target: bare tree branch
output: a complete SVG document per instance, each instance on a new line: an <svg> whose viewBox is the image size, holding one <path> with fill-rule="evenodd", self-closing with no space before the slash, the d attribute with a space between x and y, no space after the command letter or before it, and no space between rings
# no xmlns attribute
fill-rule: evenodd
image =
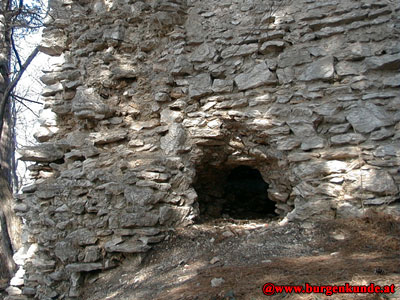
<svg viewBox="0 0 400 300"><path fill-rule="evenodd" d="M14 36L14 29L12 29L11 32L11 45L16 58L20 69L21 69L22 65L20 57L15 45Z"/></svg>
<svg viewBox="0 0 400 300"><path fill-rule="evenodd" d="M2 129L3 127L5 110L8 99L11 93L19 81L23 74L26 69L38 53L39 51L38 47L37 46L29 56L25 62L21 67L21 68L12 81L7 87L5 90L4 94L2 96L0 103L0 138L1 140Z"/></svg>
<svg viewBox="0 0 400 300"><path fill-rule="evenodd" d="M37 104L43 105L43 103L41 102L36 101L29 99L28 99L24 97L19 96L13 93L10 95L14 98L17 98L19 100L25 101Z"/></svg>
<svg viewBox="0 0 400 300"><path fill-rule="evenodd" d="M22 101L17 98L14 99L25 107L33 114L38 118L40 116L35 112L28 106Z"/></svg>

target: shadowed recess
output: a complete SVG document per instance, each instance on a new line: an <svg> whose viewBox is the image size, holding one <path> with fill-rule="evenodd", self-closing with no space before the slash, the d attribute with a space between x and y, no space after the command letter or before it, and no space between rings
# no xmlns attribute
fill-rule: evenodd
<svg viewBox="0 0 400 300"><path fill-rule="evenodd" d="M220 169L211 169L207 168L200 170L195 184L195 188L199 196L199 203L201 218L205 219L225 217L230 217L236 219L263 219L276 216L275 209L275 202L268 198L268 190L269 186L263 179L259 171L248 166L239 166L234 168Z"/></svg>

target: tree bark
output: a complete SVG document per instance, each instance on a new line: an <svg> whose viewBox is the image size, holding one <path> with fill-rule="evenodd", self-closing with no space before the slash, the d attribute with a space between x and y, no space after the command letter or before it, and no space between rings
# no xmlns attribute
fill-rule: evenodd
<svg viewBox="0 0 400 300"><path fill-rule="evenodd" d="M11 192L9 191L8 184L4 177L0 175L0 246L0 279L10 279L13 275L16 270L16 267L12 257L14 250L20 246L20 233L21 227L20 222L18 218L12 210L12 204L13 200Z"/></svg>
<svg viewBox="0 0 400 300"><path fill-rule="evenodd" d="M1 9L0 14L0 109L2 112L1 123L5 125L0 127L0 279L9 279L13 274L15 270L15 264L12 258L13 252L19 246L18 237L20 233L20 225L19 220L14 213L12 209L13 200L11 192L13 168L14 164L13 161L14 141L13 137L12 116L8 99L7 94L10 84L11 35L10 20L8 19L7 12L9 2L6 0L0 0Z"/></svg>

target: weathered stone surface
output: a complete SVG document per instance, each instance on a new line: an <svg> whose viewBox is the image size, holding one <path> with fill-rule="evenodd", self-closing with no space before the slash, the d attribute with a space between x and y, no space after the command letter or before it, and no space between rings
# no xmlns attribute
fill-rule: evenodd
<svg viewBox="0 0 400 300"><path fill-rule="evenodd" d="M182 121L183 120L183 116L182 112L172 110L168 108L161 111L160 116L160 123L163 124L167 124L169 125L174 123L178 123Z"/></svg>
<svg viewBox="0 0 400 300"><path fill-rule="evenodd" d="M98 261L101 257L100 249L96 246L88 246L90 247L86 247L85 252L84 262L88 263L89 262L94 262Z"/></svg>
<svg viewBox="0 0 400 300"><path fill-rule="evenodd" d="M333 57L332 56L328 56L320 59L314 62L309 66L307 68L300 76L298 80L309 81L321 79L330 79L333 77L334 73Z"/></svg>
<svg viewBox="0 0 400 300"><path fill-rule="evenodd" d="M342 202L337 205L336 210L337 216L340 218L344 218L361 217L363 214L362 208L361 210L360 207L359 207L350 202L349 202L345 201L347 202Z"/></svg>
<svg viewBox="0 0 400 300"><path fill-rule="evenodd" d="M337 64L336 63L335 69L338 75L342 76L353 75L357 75L363 72L365 68L365 67L362 63L356 62L342 61Z"/></svg>
<svg viewBox="0 0 400 300"><path fill-rule="evenodd" d="M44 143L37 146L31 146L25 147L21 150L19 150L19 152L21 156L19 159L24 161L47 162L51 162L63 158L64 154L65 153L53 144L46 144Z"/></svg>
<svg viewBox="0 0 400 300"><path fill-rule="evenodd" d="M349 172L346 176L346 180L351 181L351 185L354 190L358 190L372 192L379 194L388 195L393 195L398 192L398 188L393 179L387 172L378 170L356 170Z"/></svg>
<svg viewBox="0 0 400 300"><path fill-rule="evenodd" d="M296 136L301 137L305 137L314 136L316 133L313 125L312 124L296 121L292 122L289 122L288 124L290 128Z"/></svg>
<svg viewBox="0 0 400 300"><path fill-rule="evenodd" d="M204 43L197 47L196 49L192 54L190 58L191 61L194 62L205 62L211 60L212 60L215 55L215 49L212 45L205 43Z"/></svg>
<svg viewBox="0 0 400 300"><path fill-rule="evenodd" d="M215 79L212 86L212 90L215 92L232 92L233 88L233 81L231 80L227 80Z"/></svg>
<svg viewBox="0 0 400 300"><path fill-rule="evenodd" d="M286 138L288 139L284 139L277 142L277 149L282 151L285 150L285 151L292 150L296 148L301 145L301 140L297 138Z"/></svg>
<svg viewBox="0 0 400 300"><path fill-rule="evenodd" d="M367 58L366 57L365 64L368 69L384 69L397 70L400 66L400 55L398 52L397 54L389 55L384 55L377 57L375 56Z"/></svg>
<svg viewBox="0 0 400 300"><path fill-rule="evenodd" d="M293 170L296 176L300 178L307 176L317 177L320 175L329 175L335 173L341 173L346 171L349 165L345 162L336 160L327 161L321 160L319 161L314 161L309 163L305 162L300 163L297 167Z"/></svg>
<svg viewBox="0 0 400 300"><path fill-rule="evenodd" d="M221 57L225 59L230 57L237 56L248 55L258 51L258 44L253 44L255 43L251 44L237 45L229 47L223 50L221 54Z"/></svg>
<svg viewBox="0 0 400 300"><path fill-rule="evenodd" d="M223 135L220 129L219 128L215 129L206 128L194 129L190 128L189 131L190 135L194 138L205 138L218 139L223 137Z"/></svg>
<svg viewBox="0 0 400 300"><path fill-rule="evenodd" d="M171 72L174 75L178 75L189 74L193 71L193 67L192 65L185 56L178 56Z"/></svg>
<svg viewBox="0 0 400 300"><path fill-rule="evenodd" d="M275 84L277 80L275 75L269 70L267 65L263 62L256 65L249 71L241 74L237 75L234 80L239 89L240 90L244 90L258 87L264 85L268 85Z"/></svg>
<svg viewBox="0 0 400 300"><path fill-rule="evenodd" d="M67 237L67 239L71 240L72 242L77 244L81 246L90 245L91 245L95 244L98 238L96 237L95 233L86 228L82 228L77 230L70 233Z"/></svg>
<svg viewBox="0 0 400 300"><path fill-rule="evenodd" d="M35 139L39 142L46 142L50 140L51 138L55 136L55 134L60 130L56 127L47 127L41 126L43 127L39 127L34 134Z"/></svg>
<svg viewBox="0 0 400 300"><path fill-rule="evenodd" d="M114 26L116 27L106 29L103 34L103 39L108 40L115 40L122 41L124 38L125 32L125 28L122 26Z"/></svg>
<svg viewBox="0 0 400 300"><path fill-rule="evenodd" d="M114 245L105 244L105 250L108 252L112 252L131 253L137 253L146 252L151 249L151 247L139 240L136 240L132 239L128 241L127 241Z"/></svg>
<svg viewBox="0 0 400 300"><path fill-rule="evenodd" d="M199 98L208 94L211 92L211 84L212 84L210 75L208 74L201 74L196 76L190 80L189 91L189 96L192 98Z"/></svg>
<svg viewBox="0 0 400 300"><path fill-rule="evenodd" d="M43 37L39 48L39 50L44 53L48 55L54 56L58 56L62 54L62 53L65 49L67 45L67 38L64 34L63 30L53 30L46 34L45 33L44 38Z"/></svg>
<svg viewBox="0 0 400 300"><path fill-rule="evenodd" d="M392 144L379 146L374 152L373 150L373 155L377 157L385 157L389 156L400 157L400 145L399 143L396 143Z"/></svg>
<svg viewBox="0 0 400 300"><path fill-rule="evenodd" d="M161 149L167 154L175 153L176 152L181 148L183 147L186 139L186 135L182 125L175 123L170 126L170 127L167 134L163 137L161 139Z"/></svg>
<svg viewBox="0 0 400 300"><path fill-rule="evenodd" d="M342 159L355 158L360 156L361 154L361 150L356 147L343 147L341 148L336 148L328 150L321 151L320 154L321 158L326 159Z"/></svg>
<svg viewBox="0 0 400 300"><path fill-rule="evenodd" d="M10 287L7 287L5 291L9 294L7 295L14 296L21 295L22 293L21 289L17 287L12 286L8 286Z"/></svg>
<svg viewBox="0 0 400 300"><path fill-rule="evenodd" d="M400 74L396 74L398 75L391 76L390 78L385 78L383 82L385 86L393 87L397 87L400 86Z"/></svg>
<svg viewBox="0 0 400 300"><path fill-rule="evenodd" d="M356 145L361 143L365 141L366 139L367 138L362 135L357 133L350 133L346 134L338 135L331 137L331 141L333 145L338 145L349 144Z"/></svg>
<svg viewBox="0 0 400 300"><path fill-rule="evenodd" d="M110 132L106 132L94 133L90 135L93 139L94 144L97 145L103 145L105 144L117 142L123 140L127 137L128 133L126 130L116 130L118 131Z"/></svg>
<svg viewBox="0 0 400 300"><path fill-rule="evenodd" d="M294 50L290 50L286 51L279 55L279 58L278 65L280 68L284 68L302 64L311 62L312 60L309 52L305 49L292 49Z"/></svg>
<svg viewBox="0 0 400 300"><path fill-rule="evenodd" d="M390 116L381 108L371 103L366 103L364 107L358 107L351 109L348 113L346 118L356 131L360 133L368 133L378 128L386 126L392 125L394 122Z"/></svg>
<svg viewBox="0 0 400 300"><path fill-rule="evenodd" d="M77 118L84 119L102 119L111 115L113 111L111 108L102 101L100 95L97 95L93 88L78 87L75 96L72 101L72 111Z"/></svg>
<svg viewBox="0 0 400 300"><path fill-rule="evenodd" d="M200 214L221 215L222 200L227 194L220 182L228 178L233 168L249 166L258 170L269 186L267 193L275 203L275 212L287 220L311 221L361 216L369 206L387 206L384 211L400 214L398 200L400 132L399 51L400 44L396 39L396 20L398 7L392 3L351 3L345 0L325 1L300 0L287 3L272 16L253 1L99 1L67 1L60 5L50 4L55 20L47 23L42 49L53 55L54 64L42 76L44 109L40 117L40 130L36 135L41 145L24 149L22 159L38 162L29 167L34 184L17 195L13 209L25 220L24 250L14 257L26 270L23 288L39 299L79 297L82 273L112 268L125 254L149 251L150 245L164 239L164 230L193 223Z"/></svg>
<svg viewBox="0 0 400 300"><path fill-rule="evenodd" d="M148 213L144 213L140 212L142 213L135 213L125 214L121 216L121 223L122 227L127 228L133 227L152 226L156 225L159 219L159 215L158 214Z"/></svg>
<svg viewBox="0 0 400 300"><path fill-rule="evenodd" d="M137 209L141 207L144 208L147 206L156 203L154 202L155 198L153 196L154 191L150 188L133 186L134 187L129 187L124 190L124 195L127 202L133 205L134 208Z"/></svg>
<svg viewBox="0 0 400 300"><path fill-rule="evenodd" d="M301 149L305 151L309 150L314 149L324 148L325 144L325 139L322 138L318 136L314 136L314 137L305 137L301 145Z"/></svg>
<svg viewBox="0 0 400 300"><path fill-rule="evenodd" d="M347 132L350 128L351 127L350 124L346 123L346 124L335 125L330 128L329 131L330 132L336 134L343 133Z"/></svg>
<svg viewBox="0 0 400 300"><path fill-rule="evenodd" d="M77 261L77 257L79 253L78 249L76 249L72 242L68 241L60 241L55 245L55 249L54 252L57 257L58 258L64 263Z"/></svg>
<svg viewBox="0 0 400 300"><path fill-rule="evenodd" d="M267 54L271 52L272 51L278 51L282 48L284 48L285 44L283 41L267 41L262 44L260 48L260 52L263 54Z"/></svg>
<svg viewBox="0 0 400 300"><path fill-rule="evenodd" d="M69 272L89 272L91 271L104 269L104 267L102 263L76 263L72 264L66 265L66 270Z"/></svg>
<svg viewBox="0 0 400 300"><path fill-rule="evenodd" d="M42 96L46 97L51 96L53 96L60 92L62 92L64 88L63 87L61 83L57 83L55 84L46 86L43 90L42 92Z"/></svg>

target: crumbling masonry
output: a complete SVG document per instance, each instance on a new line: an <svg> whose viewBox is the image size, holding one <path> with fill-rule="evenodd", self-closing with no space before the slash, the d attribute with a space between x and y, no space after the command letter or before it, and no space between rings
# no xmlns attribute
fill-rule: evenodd
<svg viewBox="0 0 400 300"><path fill-rule="evenodd" d="M30 168L36 183L25 187L17 197L14 209L24 220L23 248L14 256L18 264L24 264L25 276L9 292L39 299L66 299L77 297L85 273L112 268L128 253L148 252L152 244L163 240L165 228L194 222L200 213L198 195L203 193L208 211L218 211L212 196L218 197L218 180L225 181L231 170L240 167L249 167L259 171L268 186L268 198L275 203L276 213L287 220L305 222L316 220L360 216L367 207L376 206L389 213L399 214L400 118L400 5L398 1L377 0L208 0L202 1L186 0L50 0L52 19L45 30L41 51L60 59L41 79L46 85L43 94L45 106L41 116L41 129L34 135L41 144L22 150L22 159L37 162Z"/></svg>

